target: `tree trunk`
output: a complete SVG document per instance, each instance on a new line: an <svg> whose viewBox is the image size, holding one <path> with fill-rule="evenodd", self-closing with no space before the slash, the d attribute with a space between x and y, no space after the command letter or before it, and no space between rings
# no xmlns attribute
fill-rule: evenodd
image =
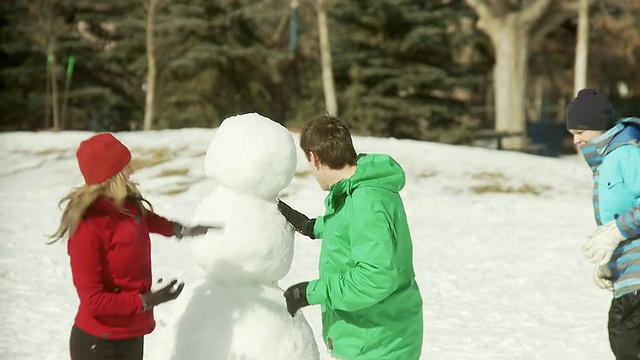
<svg viewBox="0 0 640 360"><path fill-rule="evenodd" d="M557 23L562 17L552 16L541 24L541 20L552 4L558 4L552 0L533 0L526 2L522 2L518 9L514 9L514 2L505 0L497 1L465 0L479 16L477 26L488 34L494 46L496 60L493 71L495 100L495 130L502 131L521 133L521 136L506 138L503 143L504 149L523 150L526 144L526 86L528 70L528 59L530 42L534 39L550 29L547 25ZM541 30L533 31L536 26ZM566 16L564 11L561 16Z"/></svg>
<svg viewBox="0 0 640 360"><path fill-rule="evenodd" d="M333 116L338 116L338 109L333 76L332 69L332 65L331 52L329 38L324 0L317 0L316 4L317 6L320 48L323 86L327 113Z"/></svg>
<svg viewBox="0 0 640 360"><path fill-rule="evenodd" d="M148 67L147 78L146 91L145 110L143 124L143 130L147 131L151 129L153 124L154 108L154 100L156 77L157 70L154 49L154 26L157 4L157 0L149 0L146 29L146 46Z"/></svg>
<svg viewBox="0 0 640 360"><path fill-rule="evenodd" d="M51 64L47 56L46 70L45 93L45 104L44 127L45 130L49 130L51 127Z"/></svg>
<svg viewBox="0 0 640 360"><path fill-rule="evenodd" d="M496 58L493 73L496 109L495 110L495 130L500 131L522 133L522 136L509 137L505 138L502 144L504 149L515 150L521 150L525 147L526 125L525 106L529 41L528 30L518 26L514 21L495 28L490 35L494 46Z"/></svg>
<svg viewBox="0 0 640 360"><path fill-rule="evenodd" d="M530 80L533 84L533 98L531 102L527 104L526 111L526 115L528 119L539 120L544 116L543 109L543 102L545 85L544 78L540 76L536 76L532 81Z"/></svg>
<svg viewBox="0 0 640 360"><path fill-rule="evenodd" d="M61 122L63 128L67 128L69 124L67 122L67 113L69 94L72 78L74 62L73 56L69 57L66 75L65 80L65 85L63 95L63 103L61 115Z"/></svg>
<svg viewBox="0 0 640 360"><path fill-rule="evenodd" d="M589 34L589 0L579 0L579 9L578 13L579 15L576 48L574 70L574 96L582 89L587 88L587 76L588 56Z"/></svg>
<svg viewBox="0 0 640 360"><path fill-rule="evenodd" d="M51 74L52 96L52 102L53 124L53 129L56 130L61 130L61 129L58 100L58 92L57 79L56 62L55 55L51 55Z"/></svg>

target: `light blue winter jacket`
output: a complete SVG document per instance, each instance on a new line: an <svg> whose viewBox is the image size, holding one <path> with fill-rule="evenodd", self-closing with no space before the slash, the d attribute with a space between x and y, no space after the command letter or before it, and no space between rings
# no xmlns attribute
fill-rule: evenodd
<svg viewBox="0 0 640 360"><path fill-rule="evenodd" d="M609 266L612 271L612 278L614 285L614 296L619 297L628 293L640 290L640 118L626 118L620 120L617 125L582 148L582 153L593 171L593 203L595 219L599 226L614 221L627 240L622 242L615 251Z"/></svg>

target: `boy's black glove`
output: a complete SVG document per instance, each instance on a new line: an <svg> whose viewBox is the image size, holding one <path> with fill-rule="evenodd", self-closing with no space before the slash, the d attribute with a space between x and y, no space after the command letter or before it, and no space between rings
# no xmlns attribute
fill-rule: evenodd
<svg viewBox="0 0 640 360"><path fill-rule="evenodd" d="M315 239L314 233L313 231L316 219L310 219L303 214L293 209L288 205L280 200L278 200L278 208L279 210L293 228L300 233L311 238L311 239Z"/></svg>
<svg viewBox="0 0 640 360"><path fill-rule="evenodd" d="M142 299L143 303L143 311L147 311L158 305L175 299L179 296L182 291L184 287L184 283L180 283L174 290L174 286L177 284L177 280L172 280L171 282L161 289L143 294L140 295Z"/></svg>
<svg viewBox="0 0 640 360"><path fill-rule="evenodd" d="M307 282L303 282L294 285L290 287L284 292L284 296L286 301L287 309L291 316L294 317L296 312L301 308L309 305L306 295L306 290L309 283Z"/></svg>

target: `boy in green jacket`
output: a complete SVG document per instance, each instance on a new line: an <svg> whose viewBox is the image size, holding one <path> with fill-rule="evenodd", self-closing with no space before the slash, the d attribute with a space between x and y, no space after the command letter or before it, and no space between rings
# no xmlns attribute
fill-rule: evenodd
<svg viewBox="0 0 640 360"><path fill-rule="evenodd" d="M318 279L293 285L284 292L288 310L293 317L300 308L310 305L321 305L324 341L332 356L342 359L409 360L420 358L423 336L422 298L414 275L411 237L402 199L399 194L405 183L405 174L399 164L387 154L356 154L348 127L336 118L326 115L314 119L305 124L301 132L300 144L313 174L321 188L329 193L325 200L326 214L312 220L279 201L280 211L297 231L313 239L322 239Z"/></svg>

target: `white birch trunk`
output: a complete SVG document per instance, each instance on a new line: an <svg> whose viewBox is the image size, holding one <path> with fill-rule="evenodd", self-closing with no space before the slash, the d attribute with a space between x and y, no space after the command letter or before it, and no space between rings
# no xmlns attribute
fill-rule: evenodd
<svg viewBox="0 0 640 360"><path fill-rule="evenodd" d="M325 6L325 0L317 0L316 4L317 8L319 33L319 39L321 58L322 78L326 110L329 115L336 116L338 115L338 109L334 81L333 77L331 52Z"/></svg>
<svg viewBox="0 0 640 360"><path fill-rule="evenodd" d="M157 4L157 0L149 0L147 17L146 32L146 46L148 67L146 89L145 110L143 124L143 130L147 131L152 129L153 125L154 109L154 100L156 80L157 75L156 62L154 50L154 26Z"/></svg>
<svg viewBox="0 0 640 360"><path fill-rule="evenodd" d="M588 48L589 42L589 0L579 0L579 10L578 14L579 16L576 48L574 68L574 96L582 89L587 87Z"/></svg>

